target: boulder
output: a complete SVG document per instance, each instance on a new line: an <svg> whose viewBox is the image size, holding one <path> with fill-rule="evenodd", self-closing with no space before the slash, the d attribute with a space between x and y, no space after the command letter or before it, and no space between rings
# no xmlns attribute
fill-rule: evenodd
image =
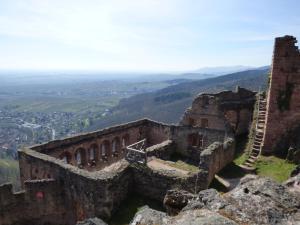
<svg viewBox="0 0 300 225"><path fill-rule="evenodd" d="M187 205L189 201L196 197L196 196L186 191L182 190L169 190L165 196L164 200L163 202L169 216L170 214L171 216L176 215Z"/></svg>
<svg viewBox="0 0 300 225"><path fill-rule="evenodd" d="M90 218L83 221L77 222L77 224L75 225L107 225L107 223L106 223L102 220L96 217L94 218Z"/></svg>

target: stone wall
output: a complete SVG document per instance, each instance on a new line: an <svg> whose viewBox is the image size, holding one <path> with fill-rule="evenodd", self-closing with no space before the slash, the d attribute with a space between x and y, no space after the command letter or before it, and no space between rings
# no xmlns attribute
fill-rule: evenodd
<svg viewBox="0 0 300 225"><path fill-rule="evenodd" d="M298 47L294 44L297 42L295 37L290 36L283 36L285 37L276 38L273 55L273 60L270 81L270 86L268 91L267 112L266 125L263 146L263 154L269 154L277 150L281 151L285 150L279 148L278 143L283 141L281 139L285 137L287 132L294 129L294 126L298 125L300 121L300 55ZM289 146L284 147L288 148Z"/></svg>
<svg viewBox="0 0 300 225"><path fill-rule="evenodd" d="M102 130L59 140L52 141L45 144L33 146L32 149L52 156L63 160L67 163L92 171L98 170L108 166L124 158L126 153L126 146L127 146L145 138L147 139L147 146L157 144L169 139L170 133L170 129L168 125L155 122L147 119L137 121L108 128ZM48 174L40 174L32 179L48 178Z"/></svg>
<svg viewBox="0 0 300 225"><path fill-rule="evenodd" d="M65 206L65 195L64 190L61 189L60 186L55 180L49 179L50 180L30 181L25 182L25 187L24 191L16 193L12 193L12 184L5 184L0 186L0 225L23 224L37 224L41 225L45 224L69 224L68 222L72 216L72 214Z"/></svg>
<svg viewBox="0 0 300 225"><path fill-rule="evenodd" d="M225 91L215 94L200 94L193 102L191 108L187 109L180 122L181 125L186 125L196 127L201 127L214 129L226 131L230 129L237 135L243 134L248 132L252 117L255 101L255 93L243 88L237 87L236 92L229 91Z"/></svg>
<svg viewBox="0 0 300 225"><path fill-rule="evenodd" d="M132 176L128 164L125 160L121 160L117 168L92 172L67 164L56 158L28 149L24 149L19 155L21 171L21 177L23 181L30 180L32 168L37 168L51 172L51 177L57 181L60 186L56 189L65 192L65 201L64 205L73 216L69 219L70 223L68 224L75 224L76 221L95 216L105 219L109 218L114 211L118 208L121 203L126 197L131 186L132 182ZM24 165L26 165L26 169L23 169Z"/></svg>
<svg viewBox="0 0 300 225"><path fill-rule="evenodd" d="M146 151L147 157L153 157L153 156L157 158L165 160L169 160L175 149L175 144L172 140L168 140L158 144L157 144L147 148Z"/></svg>
<svg viewBox="0 0 300 225"><path fill-rule="evenodd" d="M154 170L144 165L140 164L134 164L133 174L134 180L134 192L151 199L157 200L162 202L165 195L169 189L181 189L186 190L192 192L194 191L195 184L197 177L197 173L192 173L188 175L182 176L178 176L178 174L174 172L165 170Z"/></svg>
<svg viewBox="0 0 300 225"><path fill-rule="evenodd" d="M235 149L235 143L233 139L232 138L228 138L224 143L218 142L216 142L212 144L202 152L201 153L200 158L199 169L205 171L207 171L207 181L206 183L209 187L209 185L213 179L215 174L216 174L228 164L233 161L234 157Z"/></svg>
<svg viewBox="0 0 300 225"><path fill-rule="evenodd" d="M161 143L169 139L170 139L170 125L165 124L156 122L154 121L148 120L147 123L147 131L146 135L147 139L147 146L150 146Z"/></svg>
<svg viewBox="0 0 300 225"><path fill-rule="evenodd" d="M213 129L197 127L183 126L171 126L172 134L171 139L176 143L175 150L178 153L188 158L193 161L198 165L201 151L202 151L212 143L218 141L223 142L226 134L224 131ZM229 133L228 135L233 135Z"/></svg>

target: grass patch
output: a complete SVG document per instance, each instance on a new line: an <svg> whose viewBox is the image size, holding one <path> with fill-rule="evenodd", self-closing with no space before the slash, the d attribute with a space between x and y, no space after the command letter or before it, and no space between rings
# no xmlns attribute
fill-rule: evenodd
<svg viewBox="0 0 300 225"><path fill-rule="evenodd" d="M247 151L248 137L247 135L243 135L236 138L236 148L235 152L234 161L233 161L236 165L240 165L245 162L249 155L249 151Z"/></svg>
<svg viewBox="0 0 300 225"><path fill-rule="evenodd" d="M167 164L173 167L184 170L192 172L198 172L199 170L200 169L196 166L185 162L181 160L179 160L174 162L172 161L173 162L167 161L166 160L166 164Z"/></svg>
<svg viewBox="0 0 300 225"><path fill-rule="evenodd" d="M247 159L249 156L250 155L246 152L245 152L243 153L242 153L236 156L236 157L233 162L235 163L233 164L239 165L243 164Z"/></svg>
<svg viewBox="0 0 300 225"><path fill-rule="evenodd" d="M256 163L256 171L258 175L266 177L269 177L279 182L282 182L288 179L292 170L296 168L296 165L288 162L286 160L273 156L267 156L269 157L264 156L260 156Z"/></svg>
<svg viewBox="0 0 300 225"><path fill-rule="evenodd" d="M135 195L129 195L126 200L122 203L118 211L114 214L109 222L110 225L128 225L133 218L134 216L143 206L148 205L150 208L155 209L160 211L164 211L163 205L160 202L146 198L142 196L134 194Z"/></svg>

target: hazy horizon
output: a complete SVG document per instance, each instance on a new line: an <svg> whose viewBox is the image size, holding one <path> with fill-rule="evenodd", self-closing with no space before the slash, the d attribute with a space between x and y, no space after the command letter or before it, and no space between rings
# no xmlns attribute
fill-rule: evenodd
<svg viewBox="0 0 300 225"><path fill-rule="evenodd" d="M279 1L281 0L249 1L239 0L219 1L167 0L163 1L149 0L98 1L66 0L43 0L0 0L0 70L46 70L63 71L61 70L120 72L186 72L205 67L243 65L258 67L270 64L273 50L274 38L278 36L289 35L300 37L300 20L298 10L300 2L295 0Z"/></svg>

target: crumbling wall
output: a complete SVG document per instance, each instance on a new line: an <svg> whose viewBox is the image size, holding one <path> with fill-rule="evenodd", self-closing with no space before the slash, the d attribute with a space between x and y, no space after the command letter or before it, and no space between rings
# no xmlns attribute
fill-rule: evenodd
<svg viewBox="0 0 300 225"><path fill-rule="evenodd" d="M207 180L206 184L209 185L213 179L215 174L216 174L228 164L233 161L234 157L235 149L235 143L233 139L232 138L228 138L224 143L218 142L216 142L212 144L202 152L201 153L200 158L199 169L205 171L207 171Z"/></svg>
<svg viewBox="0 0 300 225"><path fill-rule="evenodd" d="M153 157L153 156L157 158L165 160L169 160L174 151L176 146L173 140L168 140L158 144L154 145L147 148L146 151L147 157Z"/></svg>
<svg viewBox="0 0 300 225"><path fill-rule="evenodd" d="M203 128L199 127L181 126L172 126L172 134L171 138L176 144L175 151L180 154L188 158L198 164L201 151L202 151L212 143L218 141L223 142L226 134L224 131L212 129ZM198 138L196 146L190 138L197 136L194 138Z"/></svg>
<svg viewBox="0 0 300 225"><path fill-rule="evenodd" d="M5 184L0 186L0 225L23 224L37 224L41 225L45 224L69 224L71 213L65 206L65 194L59 183L52 179L47 180L29 181L25 182L25 190L17 193L12 193L12 184Z"/></svg>
<svg viewBox="0 0 300 225"><path fill-rule="evenodd" d="M124 158L126 153L126 146L134 143L142 139L146 138L147 142L147 146L157 144L169 139L170 133L170 126L146 119L144 119L120 125L93 132L59 140L51 141L45 144L33 146L32 149L36 151L44 153L60 159L64 159L68 163L90 171L96 171L108 166ZM35 178L49 178L47 173L42 174L37 174ZM81 163L79 165L77 158L77 154L80 154L80 159Z"/></svg>
<svg viewBox="0 0 300 225"><path fill-rule="evenodd" d="M155 170L144 165L140 164L132 165L133 169L134 187L134 192L151 199L157 200L162 202L164 197L168 190L173 189L181 189L193 192L195 187L195 183L197 179L197 173L192 173L189 175L183 176L179 176L171 171L167 170Z"/></svg>
<svg viewBox="0 0 300 225"><path fill-rule="evenodd" d="M125 160L120 161L120 166L117 168L109 171L105 170L90 172L62 162L62 161L52 157L29 149L26 149L19 153L22 183L27 180L31 179L30 171L34 168L44 169L52 172L51 175L60 185L59 191L60 190L64 191L65 199L64 205L73 216L67 221L71 221L70 224L75 224L76 221L96 216L105 219L109 218L114 211L118 208L121 203L126 197L132 183L132 176L128 164Z"/></svg>
<svg viewBox="0 0 300 225"><path fill-rule="evenodd" d="M285 37L276 38L273 55L273 60L270 80L270 84L268 92L266 125L263 145L263 154L269 154L275 151L283 151L289 147L287 143L287 146L278 145L279 142L283 143L282 138L285 138L287 133L295 128L293 127L300 123L300 55L298 47L294 44L297 42L295 37L289 36L283 36Z"/></svg>
<svg viewBox="0 0 300 225"><path fill-rule="evenodd" d="M252 114L255 102L255 92L253 92L243 88L237 87L236 92L229 91L225 91L215 94L200 94L193 102L191 108L187 109L182 118L179 124L195 127L199 127L208 128L226 131L230 129L237 135L244 134L248 132L250 124L251 124Z"/></svg>
<svg viewBox="0 0 300 225"><path fill-rule="evenodd" d="M147 136L147 145L150 146L161 143L169 139L171 134L170 127L170 125L162 124L163 123L158 123L154 121L148 120L147 131L146 138Z"/></svg>

